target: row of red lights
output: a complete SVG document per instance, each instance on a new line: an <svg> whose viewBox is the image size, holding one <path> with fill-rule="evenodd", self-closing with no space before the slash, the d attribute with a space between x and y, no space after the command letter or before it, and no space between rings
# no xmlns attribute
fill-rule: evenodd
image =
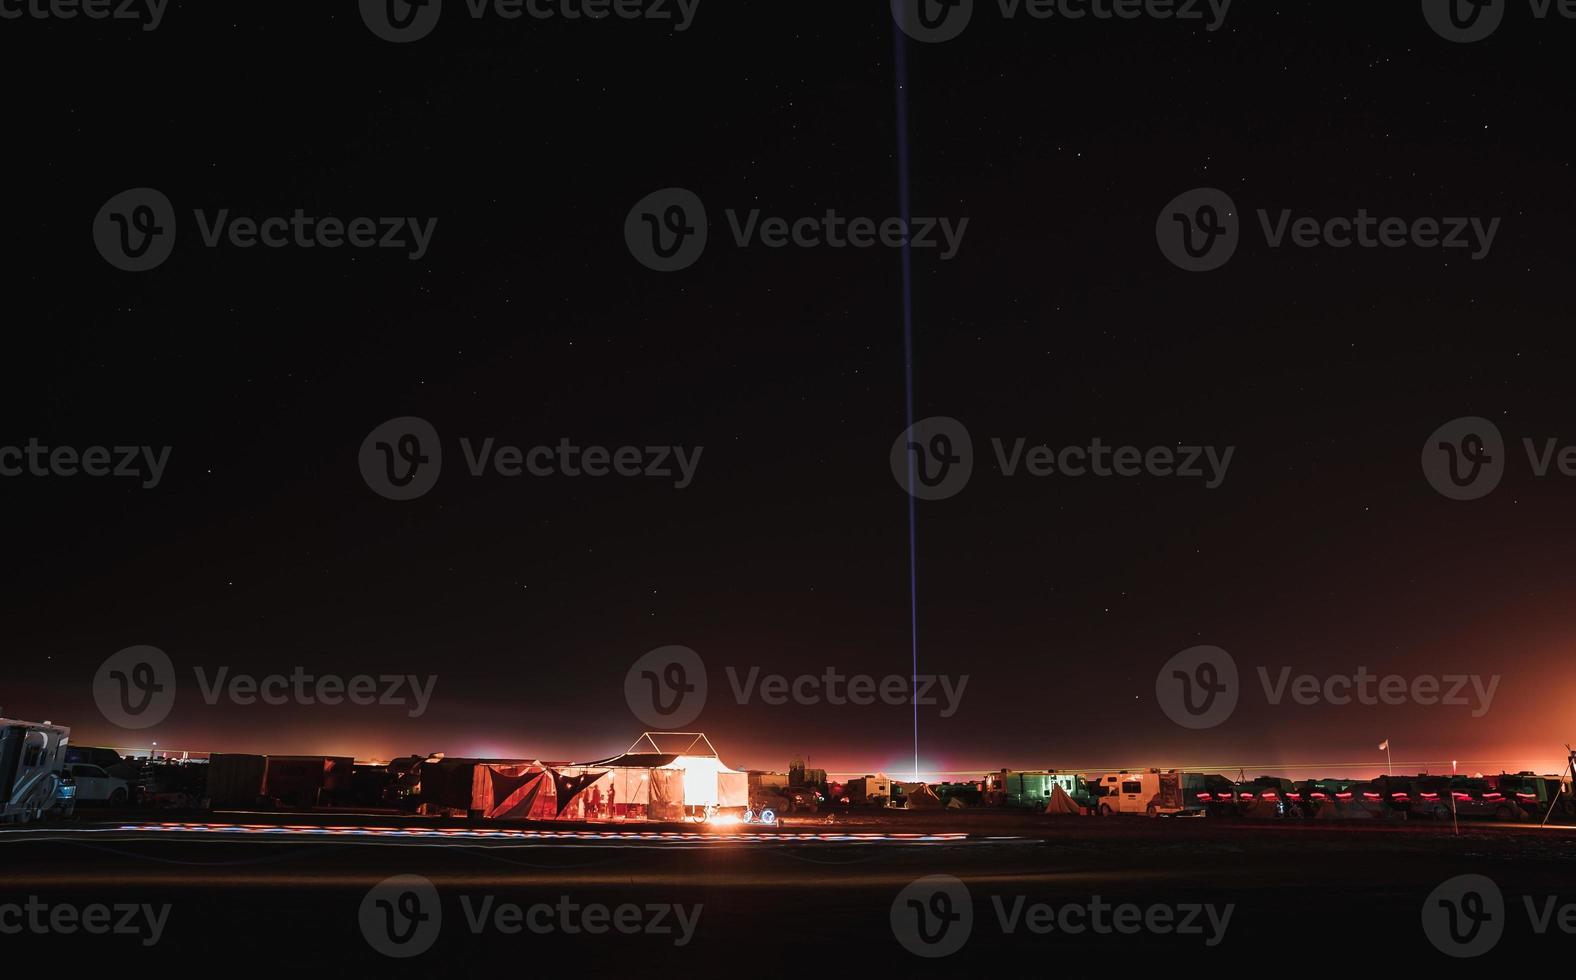
<svg viewBox="0 0 1576 980"><path fill-rule="evenodd" d="M1281 795L1278 791L1264 791L1259 797L1265 800L1279 799ZM1217 799L1213 794L1206 792L1198 792L1197 800L1208 802ZM1402 792L1394 792L1390 794L1393 800L1406 801L1410 799L1409 794ZM1505 798L1498 792L1483 793L1483 800L1497 800ZM1454 791L1452 795L1456 800L1473 800L1469 793ZM1294 801L1300 801L1303 794L1296 792L1286 792L1284 798ZM1383 798L1379 792L1364 792L1363 796L1368 799L1378 800ZM1337 799L1351 799L1354 794L1349 791L1334 794ZM1440 795L1435 792L1422 792L1421 797L1425 799L1437 799ZM1536 800L1535 794L1517 793L1518 798L1524 800ZM1328 795L1322 792L1315 792L1310 795L1312 799L1329 799ZM1253 793L1244 792L1237 795L1244 800L1251 800L1255 798ZM1223 793L1218 795L1220 801L1228 801L1234 797L1231 793Z"/></svg>

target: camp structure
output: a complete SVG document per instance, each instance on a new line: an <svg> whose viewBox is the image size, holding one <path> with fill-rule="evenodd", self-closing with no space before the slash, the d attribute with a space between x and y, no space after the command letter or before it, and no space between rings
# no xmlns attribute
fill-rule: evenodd
<svg viewBox="0 0 1576 980"><path fill-rule="evenodd" d="M749 802L749 774L725 766L704 733L645 732L622 754L576 767L583 772L605 774L586 783L578 801L588 814L580 819L672 820L700 820L713 816L742 817Z"/></svg>
<svg viewBox="0 0 1576 980"><path fill-rule="evenodd" d="M285 809L310 809L316 806L330 804L349 792L354 765L352 757L308 756L271 756L252 754L214 753L207 764L206 793L210 807L217 809L261 806Z"/></svg>
<svg viewBox="0 0 1576 980"><path fill-rule="evenodd" d="M1004 769L985 776L985 802L989 805L1042 811L1052 795L1054 788L1058 786L1075 798L1083 795L1079 777L1076 773L1047 770L1021 771Z"/></svg>
<svg viewBox="0 0 1576 980"><path fill-rule="evenodd" d="M900 790L900 794L907 808L912 810L925 809L940 809L944 804L942 800L925 782L913 782L909 783L894 783L894 788Z"/></svg>
<svg viewBox="0 0 1576 980"><path fill-rule="evenodd" d="M749 799L748 774L723 765L705 734L646 732L623 754L587 763L456 759L429 760L422 768L421 796L425 813L496 820L569 821L702 821L720 816L742 818Z"/></svg>
<svg viewBox="0 0 1576 980"><path fill-rule="evenodd" d="M1050 797L1043 812L1048 815L1080 815L1084 813L1084 809L1070 796L1060 784L1053 786Z"/></svg>

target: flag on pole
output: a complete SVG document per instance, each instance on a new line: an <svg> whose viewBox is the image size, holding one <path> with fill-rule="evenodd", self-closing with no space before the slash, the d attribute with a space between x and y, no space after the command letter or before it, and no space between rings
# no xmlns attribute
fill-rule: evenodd
<svg viewBox="0 0 1576 980"><path fill-rule="evenodd" d="M1389 740L1387 739L1378 745L1378 750L1389 750Z"/></svg>

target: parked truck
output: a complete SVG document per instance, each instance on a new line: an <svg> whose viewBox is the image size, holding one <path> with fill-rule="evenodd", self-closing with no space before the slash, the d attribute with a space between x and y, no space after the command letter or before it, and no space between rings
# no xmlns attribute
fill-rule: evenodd
<svg viewBox="0 0 1576 980"><path fill-rule="evenodd" d="M1550 815L1566 819L1576 816L1576 804L1559 775L1540 775L1524 771L1516 774L1503 773L1486 777L1492 787L1504 800L1518 808L1525 818L1541 820Z"/></svg>

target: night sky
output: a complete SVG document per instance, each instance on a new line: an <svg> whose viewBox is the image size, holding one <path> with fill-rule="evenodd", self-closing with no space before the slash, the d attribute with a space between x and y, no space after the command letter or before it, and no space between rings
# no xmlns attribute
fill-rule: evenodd
<svg viewBox="0 0 1576 980"><path fill-rule="evenodd" d="M651 22L473 19L452 0L432 36L406 45L379 40L349 3L248 6L173 1L159 29L83 21L0 21L11 195L3 235L8 319L0 446L170 446L163 481L30 475L3 478L5 715L69 723L78 743L219 750L597 758L622 749L645 727L624 702L624 673L648 649L680 643L707 662L711 696L698 720L731 765L783 769L794 754L836 771L912 768L910 708L736 705L725 672L909 674L908 499L887 458L906 420L901 262L897 249L736 248L726 214L892 217L899 207L893 20L884 3L702 2L688 30ZM1572 731L1576 477L1534 477L1521 441L1576 443L1571 296L1575 23L1513 2L1493 38L1454 45L1431 31L1416 3L1236 2L1220 30L1174 21L1010 20L983 0L961 38L908 48L913 214L970 220L956 257L914 249L915 416L961 419L974 439L974 476L957 497L917 505L920 672L969 676L957 713L921 712L921 769L1328 763L1402 761L1556 770ZM192 210L238 214L437 217L431 249L417 262L392 249L204 248ZM469 477L459 439L506 444L704 447L694 480ZM1052 445L1235 446L1227 479L1005 477L990 438ZM1492 250L1268 248L1255 213L1501 219ZM192 672L289 673L436 675L430 708L206 705ZM1501 675L1492 707L1268 705L1255 676L1270 672ZM1175 726L1156 703L1156 673L1172 654L1201 643L1229 650L1246 679L1235 715L1206 732ZM1223 189L1243 210L1239 251L1216 272L1182 272L1156 247L1156 219L1169 200L1197 186ZM180 217L173 256L149 273L115 270L96 251L91 226L106 200L137 186L162 190ZM658 274L632 258L622 228L637 200L668 186L692 190L708 208L709 246L693 268ZM170 654L180 700L155 729L122 731L94 707L93 674L115 651L144 643ZM1419 459L1430 432L1464 415L1492 419L1507 443L1503 483L1479 500L1453 501L1430 488ZM402 415L427 419L443 438L443 475L429 494L401 503L374 494L357 467L367 433Z"/></svg>

